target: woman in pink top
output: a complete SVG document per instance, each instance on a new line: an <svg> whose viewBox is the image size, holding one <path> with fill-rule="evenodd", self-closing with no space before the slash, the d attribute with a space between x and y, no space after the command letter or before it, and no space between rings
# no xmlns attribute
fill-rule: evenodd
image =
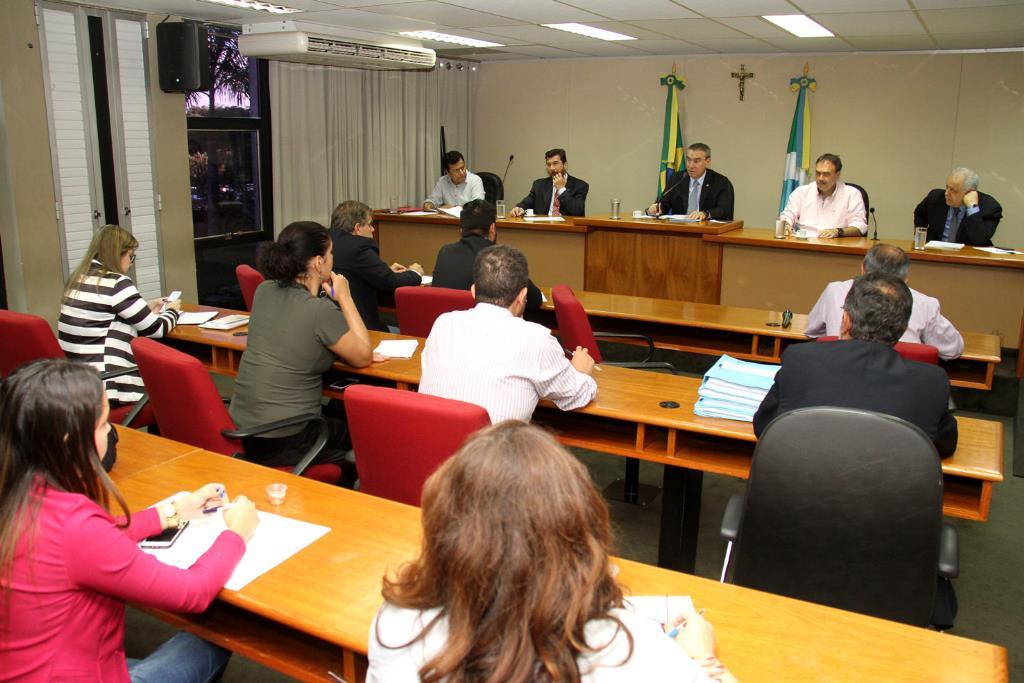
<svg viewBox="0 0 1024 683"><path fill-rule="evenodd" d="M104 472L98 455L106 452L109 410L101 381L90 367L65 361L43 360L16 370L0 387L0 681L207 681L220 672L230 654L189 634L179 634L146 659L127 664L123 648L125 601L182 612L201 612L211 603L233 571L258 521L253 503L240 496L224 516L228 528L190 569L182 570L165 565L138 549L137 542L201 513L205 506L222 502L219 485L211 484L174 502L173 509L147 509L130 515L120 494ZM112 498L125 516L116 518L108 511Z"/></svg>

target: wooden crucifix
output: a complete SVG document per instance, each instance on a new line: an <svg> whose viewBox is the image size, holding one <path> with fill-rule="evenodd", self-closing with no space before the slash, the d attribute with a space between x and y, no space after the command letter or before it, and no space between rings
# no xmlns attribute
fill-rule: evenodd
<svg viewBox="0 0 1024 683"><path fill-rule="evenodd" d="M740 70L737 72L732 72L731 77L739 79L739 101L743 101L745 94L745 80L748 78L754 78L755 74L752 72L746 72L744 64L741 64Z"/></svg>

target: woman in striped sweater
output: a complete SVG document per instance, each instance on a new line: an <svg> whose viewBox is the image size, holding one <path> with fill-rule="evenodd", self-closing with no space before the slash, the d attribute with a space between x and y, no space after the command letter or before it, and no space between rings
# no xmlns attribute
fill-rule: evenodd
<svg viewBox="0 0 1024 683"><path fill-rule="evenodd" d="M162 337L175 327L181 302L172 302L162 311L163 299L145 302L132 281L126 274L134 261L138 242L131 233L115 225L106 225L95 234L81 263L68 280L58 322L58 336L60 344L69 360L87 363L101 373L135 365L130 345L135 336ZM142 397L144 389L141 377L133 372L106 381L107 395L113 405L134 403Z"/></svg>

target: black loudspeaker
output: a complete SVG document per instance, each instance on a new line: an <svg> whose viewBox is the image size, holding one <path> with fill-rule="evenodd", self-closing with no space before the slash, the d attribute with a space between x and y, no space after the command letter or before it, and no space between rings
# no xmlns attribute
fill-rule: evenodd
<svg viewBox="0 0 1024 683"><path fill-rule="evenodd" d="M184 92L198 90L209 90L211 83L211 75L206 27L202 24L194 22L164 22L157 25L156 30L159 82L160 88L165 92Z"/></svg>

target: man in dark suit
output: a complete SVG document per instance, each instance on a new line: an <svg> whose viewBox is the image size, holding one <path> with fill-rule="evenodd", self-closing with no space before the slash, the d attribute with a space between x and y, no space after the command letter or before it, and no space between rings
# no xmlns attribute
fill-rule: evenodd
<svg viewBox="0 0 1024 683"><path fill-rule="evenodd" d="M568 176L565 149L555 148L544 153L548 177L535 180L529 194L510 211L510 216L517 217L524 215L526 209L533 209L536 214L543 215L585 216L585 203L589 188L588 183L576 177Z"/></svg>
<svg viewBox="0 0 1024 683"><path fill-rule="evenodd" d="M460 225L463 236L458 242L442 246L438 253L434 267L432 286L445 288L469 290L473 282L475 256L483 249L496 243L496 207L485 200L475 199L464 204L460 216ZM531 280L527 280L526 310L538 309L543 302L542 292Z"/></svg>
<svg viewBox="0 0 1024 683"><path fill-rule="evenodd" d="M390 292L401 286L415 286L421 284L422 268L417 262L407 267L397 263L388 266L379 256L379 247L373 239L372 211L369 206L359 201L349 200L338 205L332 214L330 231L333 245L333 270L342 275L348 280L352 298L368 330L388 331L388 327L379 318L377 299L378 291Z"/></svg>
<svg viewBox="0 0 1024 683"><path fill-rule="evenodd" d="M785 351L774 384L754 416L754 431L758 436L776 416L798 408L817 406L833 406L865 409L896 416L920 427L934 442L939 454L944 457L956 451L957 423L948 410L949 380L945 371L936 366L903 359L893 348L907 326L913 304L912 292L900 278L884 273L874 272L857 277L846 298L839 342L794 344Z"/></svg>
<svg viewBox="0 0 1024 683"><path fill-rule="evenodd" d="M654 216L665 214L683 215L702 220L732 220L734 209L734 193L732 184L727 177L709 168L711 159L711 151L709 146L703 143L694 143L687 147L685 159L688 182L676 173L669 182L668 190L660 199L649 207L648 214Z"/></svg>
<svg viewBox="0 0 1024 683"><path fill-rule="evenodd" d="M914 227L928 227L927 239L960 243L977 246L990 246L992 237L1002 217L1002 207L992 196L978 192L979 179L977 173L967 168L961 167L953 170L946 180L946 189L933 189L914 209Z"/></svg>

